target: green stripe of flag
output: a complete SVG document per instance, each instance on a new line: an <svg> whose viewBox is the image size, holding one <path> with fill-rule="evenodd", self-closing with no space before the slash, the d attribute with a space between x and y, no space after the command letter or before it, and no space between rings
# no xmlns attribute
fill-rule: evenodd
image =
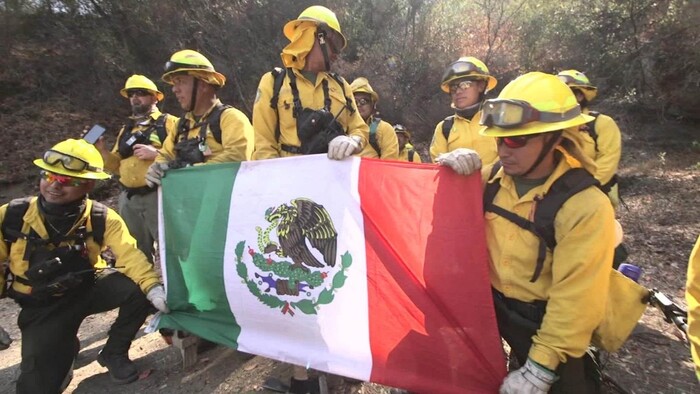
<svg viewBox="0 0 700 394"><path fill-rule="evenodd" d="M168 303L172 313L162 316L159 326L184 330L209 340L236 348L240 329L231 311L225 291L223 265L232 188L241 163L226 163L222 164L200 166L168 171L162 185L162 205L167 265Z"/></svg>

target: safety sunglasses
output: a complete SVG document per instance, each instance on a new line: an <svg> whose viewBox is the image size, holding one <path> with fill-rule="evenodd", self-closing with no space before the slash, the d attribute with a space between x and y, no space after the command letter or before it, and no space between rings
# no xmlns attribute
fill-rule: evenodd
<svg viewBox="0 0 700 394"><path fill-rule="evenodd" d="M458 82L452 83L449 86L450 93L453 94L457 92L459 90L465 90L470 88L476 81L470 80L463 80Z"/></svg>
<svg viewBox="0 0 700 394"><path fill-rule="evenodd" d="M152 95L152 93L147 90L143 89L130 89L126 91L127 97L131 97L135 95L139 97L143 97Z"/></svg>
<svg viewBox="0 0 700 394"><path fill-rule="evenodd" d="M356 100L355 99L356 104L359 108L359 106L369 105L371 104L371 100L366 98L361 98Z"/></svg>
<svg viewBox="0 0 700 394"><path fill-rule="evenodd" d="M509 137L497 137L496 139L498 147L504 144L507 147L513 149L521 148L525 146L530 139L536 137L537 133L532 135L519 136Z"/></svg>
<svg viewBox="0 0 700 394"><path fill-rule="evenodd" d="M60 162L65 169L78 172L82 171L87 170L95 172L102 172L101 168L91 166L85 161L76 157L69 155L53 150L48 150L43 157L43 161L49 165L55 165Z"/></svg>
<svg viewBox="0 0 700 394"><path fill-rule="evenodd" d="M182 69L187 69L189 70L194 69L198 69L210 71L213 71L213 68L206 65L198 65L167 61L164 68L165 73L176 71Z"/></svg>
<svg viewBox="0 0 700 394"><path fill-rule="evenodd" d="M57 182L62 186L66 186L77 187L83 185L88 182L88 180L75 178L69 176L61 175L46 171L41 171L40 174L42 179L48 183L52 183Z"/></svg>
<svg viewBox="0 0 700 394"><path fill-rule="evenodd" d="M579 104L564 113L539 111L526 102L521 100L501 99L492 99L486 101L482 108L482 116L479 124L490 127L509 128L515 128L534 121L549 123L561 122L573 119L582 113Z"/></svg>

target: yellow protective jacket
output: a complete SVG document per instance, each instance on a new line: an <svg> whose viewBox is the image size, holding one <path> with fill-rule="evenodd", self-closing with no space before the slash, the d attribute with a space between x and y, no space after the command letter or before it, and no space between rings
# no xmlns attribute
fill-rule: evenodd
<svg viewBox="0 0 700 394"><path fill-rule="evenodd" d="M211 131L211 127L208 127L206 138L206 144L211 151L211 155L205 156L205 164L245 161L248 142L247 135L252 135L252 126L247 116L236 108L228 108L223 111L220 118L221 136L221 143L217 142ZM169 134L155 162L167 162L175 158L174 148L179 139L178 130L172 132L168 129ZM190 130L187 134L187 139L195 138L199 136L201 126ZM184 116L191 126L198 123L191 111ZM214 105L201 117L200 122L205 120L216 106L222 103L217 99Z"/></svg>
<svg viewBox="0 0 700 394"><path fill-rule="evenodd" d="M289 82L289 78L286 74L279 93L277 109L270 108L270 100L273 94L274 75L268 71L260 80L253 110L253 126L255 134L255 150L253 154L253 160L257 160L297 155L281 150L281 144L299 147L301 143L297 135L296 126L296 120L293 116L293 97ZM292 69L296 77L296 82L302 107L316 110L324 107L324 97L322 85L322 80L327 80L331 102L331 111L334 116L340 114L337 118L338 122L345 128L347 135L360 137L362 149L367 146L369 128L360 115L353 100L351 98L352 112L346 107L346 97L353 97L349 84L345 80L342 87L326 72L319 72L315 82L308 81L298 69ZM278 142L276 136L277 120L280 124L280 137Z"/></svg>
<svg viewBox="0 0 700 394"><path fill-rule="evenodd" d="M398 148L398 139L391 124L385 121L380 120L377 126L376 133L376 140L381 152L381 157L368 141L366 145L358 155L363 157L378 158L389 160L398 160L399 155ZM368 127L371 127L371 124L374 119L371 115L367 122Z"/></svg>
<svg viewBox="0 0 700 394"><path fill-rule="evenodd" d="M699 236L691 253L688 268L686 290L686 300L688 307L688 336L690 341L692 358L695 365L696 376L700 382L700 238Z"/></svg>
<svg viewBox="0 0 700 394"><path fill-rule="evenodd" d="M581 136L580 140L584 153L595 161L597 169L594 175L597 180L603 185L609 182L617 172L619 163L621 156L621 133L615 121L610 117L600 113L595 120L595 131L597 135L597 151L596 148L596 141L591 137L587 131L579 129ZM607 194L615 207L617 207L619 201L617 185ZM590 113L589 109L585 108L584 113Z"/></svg>
<svg viewBox="0 0 700 394"><path fill-rule="evenodd" d="M534 283L530 283L537 261L539 240L535 235L491 211L485 214L491 285L507 297L526 302L541 300L549 302L540 328L534 338L529 353L531 359L553 370L570 357L581 357L589 346L593 332L603 319L606 306L614 246L614 210L604 194L597 187L591 187L572 196L559 210L554 223L557 245L553 251L548 250L541 275ZM580 162L563 152L563 157L545 183L532 189L522 197L517 196L514 180L500 169L491 182L500 182L501 186L494 200L494 204L532 221L536 207L535 200L546 193L554 181L571 168L580 167ZM488 179L492 165L482 171L483 179Z"/></svg>
<svg viewBox="0 0 700 394"><path fill-rule="evenodd" d="M494 138L480 135L479 130L483 127L479 125L482 112L480 111L470 120L466 119L456 114L454 116L454 123L447 141L445 138L442 130L443 120L437 124L430 147L430 153L431 159L434 163L436 158L440 154L449 152L459 148L468 148L477 152L481 159L483 167L493 163L498 159L496 142Z"/></svg>
<svg viewBox="0 0 700 394"><path fill-rule="evenodd" d="M146 186L145 177L147 171L153 160L142 160L132 155L127 158L122 158L118 151L119 144L126 127L122 127L118 134L116 142L112 150L109 154L102 154L105 164L105 168L114 174L119 175L119 180L122 185L129 188L137 188ZM149 115L146 123L139 122L132 129L131 134L145 131L151 125L155 123L162 113L157 109ZM172 115L168 115L165 124L166 134L175 133L178 118ZM153 146L159 150L162 146L164 141L160 141L157 133L154 129L149 138Z"/></svg>
<svg viewBox="0 0 700 394"><path fill-rule="evenodd" d="M143 253L136 246L136 241L130 234L121 217L113 209L108 209L106 218L104 238L102 246L98 244L90 237L86 241L89 259L92 265L97 268L104 268L105 264L100 255L101 251L110 248L117 260L117 266L122 267L118 270L131 279L146 293L154 286L160 283L159 277ZM23 259L27 245L27 240L19 238L8 248L6 242L0 242L0 262L9 260L9 268L12 274L27 279L25 275L29 262ZM23 219L22 233L28 234L32 228L43 240L49 238L44 222L38 207L38 198L34 197L31 201ZM89 213L94 202L88 198L85 211L80 219L78 219L69 234L73 232L85 222L88 233L92 231L92 226L89 220ZM12 288L19 293L26 294L31 293L31 287L22 284L17 281L13 281ZM0 207L0 223L4 220L8 205L8 203ZM4 286L4 267L0 264L0 285ZM75 241L64 241L58 246L73 245ZM0 234L4 239L4 234Z"/></svg>
<svg viewBox="0 0 700 394"><path fill-rule="evenodd" d="M399 153L399 157L398 160L403 161L418 163L422 163L422 160L419 154L411 144L406 144L403 150ZM413 155L412 160L409 160L409 151L410 151L412 150L414 151Z"/></svg>

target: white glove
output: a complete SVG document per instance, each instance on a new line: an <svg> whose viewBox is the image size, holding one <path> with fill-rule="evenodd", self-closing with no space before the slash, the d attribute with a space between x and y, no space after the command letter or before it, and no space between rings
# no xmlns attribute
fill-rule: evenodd
<svg viewBox="0 0 700 394"><path fill-rule="evenodd" d="M161 185L161 178L165 177L165 173L169 167L167 163L160 163L154 162L149 168L145 176L147 185L153 188Z"/></svg>
<svg viewBox="0 0 700 394"><path fill-rule="evenodd" d="M348 157L352 155L358 151L360 147L359 142L355 138L347 136L339 136L331 140L328 147L328 158L335 160L341 160Z"/></svg>
<svg viewBox="0 0 700 394"><path fill-rule="evenodd" d="M12 342L13 341L9 335L4 329L4 328L0 326L0 350L4 350L8 348Z"/></svg>
<svg viewBox="0 0 700 394"><path fill-rule="evenodd" d="M477 152L473 150L465 148L459 148L450 152L441 154L436 158L436 162L441 165L451 167L456 172L461 175L468 175L481 168L482 165L481 160Z"/></svg>
<svg viewBox="0 0 700 394"><path fill-rule="evenodd" d="M499 394L546 394L552 385L558 378L554 372L536 363L528 358L524 366L517 370L507 375L502 384L499 390Z"/></svg>
<svg viewBox="0 0 700 394"><path fill-rule="evenodd" d="M146 296L148 300L152 303L154 307L163 313L169 313L170 311L167 305L166 299L166 295L164 289L162 285L156 285L148 291Z"/></svg>

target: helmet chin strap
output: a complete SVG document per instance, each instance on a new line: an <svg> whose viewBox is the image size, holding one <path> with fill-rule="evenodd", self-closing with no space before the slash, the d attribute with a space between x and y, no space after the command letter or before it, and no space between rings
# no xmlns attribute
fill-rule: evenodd
<svg viewBox="0 0 700 394"><path fill-rule="evenodd" d="M188 112L193 112L195 108L196 104L197 89L198 87L199 79L193 76L193 81L190 104Z"/></svg>
<svg viewBox="0 0 700 394"><path fill-rule="evenodd" d="M561 130L550 134L550 138L543 146L536 160L530 168L524 173L518 176L523 177L528 175L538 167L541 163L557 142L562 133Z"/></svg>
<svg viewBox="0 0 700 394"><path fill-rule="evenodd" d="M325 66L325 71L330 71L331 64L330 63L330 59L326 42L326 38L327 34L323 29L317 28L316 36L323 54Z"/></svg>

